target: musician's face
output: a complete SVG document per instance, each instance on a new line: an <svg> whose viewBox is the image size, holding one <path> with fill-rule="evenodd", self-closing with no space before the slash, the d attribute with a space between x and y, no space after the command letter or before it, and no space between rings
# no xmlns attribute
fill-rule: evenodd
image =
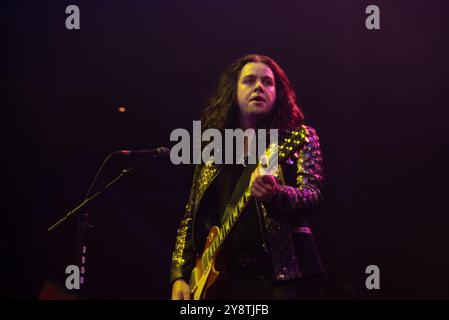
<svg viewBox="0 0 449 320"><path fill-rule="evenodd" d="M269 115L273 107L276 97L275 77L270 67L263 63L259 62L250 62L243 67L240 74L237 86L237 98L240 109L240 113L242 117L249 117L256 116L263 117Z"/></svg>

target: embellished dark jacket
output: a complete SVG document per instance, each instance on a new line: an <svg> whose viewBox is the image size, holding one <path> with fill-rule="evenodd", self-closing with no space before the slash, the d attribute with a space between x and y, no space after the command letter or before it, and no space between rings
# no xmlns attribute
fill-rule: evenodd
<svg viewBox="0 0 449 320"><path fill-rule="evenodd" d="M279 164L278 169L274 174L281 186L279 191L270 201L262 203L255 200L255 204L262 214L266 229L265 239L273 264L276 280L287 280L320 274L324 272L307 218L314 214L321 199L321 187L323 178L322 165L322 156L318 136L313 128L303 125L300 130L305 139L286 161ZM211 163L201 165L197 165L194 172L192 187L183 218L178 229L171 265L170 276L171 283L180 278L188 281L195 262L195 258L202 250L193 232L196 214L203 195L206 190L219 171L219 167ZM282 138L283 134L281 132L278 137Z"/></svg>

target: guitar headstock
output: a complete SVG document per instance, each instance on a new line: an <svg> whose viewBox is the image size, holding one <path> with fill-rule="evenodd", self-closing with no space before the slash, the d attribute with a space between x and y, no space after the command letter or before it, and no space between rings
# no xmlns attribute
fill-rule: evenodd
<svg viewBox="0 0 449 320"><path fill-rule="evenodd" d="M265 154L260 158L260 162L262 169L263 174L275 172L277 168L278 162L283 160L287 158L303 141L307 141L307 137L303 128L302 129L290 132L288 137L284 139L281 145L274 143L270 144Z"/></svg>
<svg viewBox="0 0 449 320"><path fill-rule="evenodd" d="M307 139L304 130L300 129L302 130L296 130L291 132L290 136L283 141L282 145L279 146L278 155L278 160L283 160L289 156L292 151L298 147L301 143Z"/></svg>

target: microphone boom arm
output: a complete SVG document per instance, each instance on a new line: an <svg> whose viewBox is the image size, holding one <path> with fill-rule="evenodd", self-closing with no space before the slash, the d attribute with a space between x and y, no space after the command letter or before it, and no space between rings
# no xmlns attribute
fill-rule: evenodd
<svg viewBox="0 0 449 320"><path fill-rule="evenodd" d="M49 233L59 225L66 220L76 212L83 207L89 202L101 194L111 186L130 172L135 168L134 166L127 169L123 169L120 175L119 175L108 183L107 185L93 195L87 198L76 207L68 213L47 229Z"/></svg>
<svg viewBox="0 0 449 320"><path fill-rule="evenodd" d="M127 150L116 151L108 155L101 165L87 191L84 201L79 204L79 205L69 212L46 230L49 232L55 229L59 225L66 220L76 212L83 207L89 202L98 196L102 193L112 185L134 169L135 165L127 169L123 169L120 175L115 178L110 182L102 189L93 195L89 197L89 195L94 186L94 185L106 163L113 155L119 154L127 156L136 155L152 156L154 158L161 156L167 156L170 152L168 148L162 147L154 149Z"/></svg>

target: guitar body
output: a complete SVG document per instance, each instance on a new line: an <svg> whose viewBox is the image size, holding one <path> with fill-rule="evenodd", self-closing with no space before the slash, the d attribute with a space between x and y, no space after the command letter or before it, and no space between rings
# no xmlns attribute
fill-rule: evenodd
<svg viewBox="0 0 449 320"><path fill-rule="evenodd" d="M216 262L217 256L212 257L206 265L203 264L203 257L208 251L213 241L218 237L220 230L218 227L214 226L210 230L205 243L203 253L196 258L195 267L192 271L190 280L191 296L194 300L201 300L214 299L214 292L220 291L220 281L217 281L218 278L222 278L221 272L216 269Z"/></svg>

